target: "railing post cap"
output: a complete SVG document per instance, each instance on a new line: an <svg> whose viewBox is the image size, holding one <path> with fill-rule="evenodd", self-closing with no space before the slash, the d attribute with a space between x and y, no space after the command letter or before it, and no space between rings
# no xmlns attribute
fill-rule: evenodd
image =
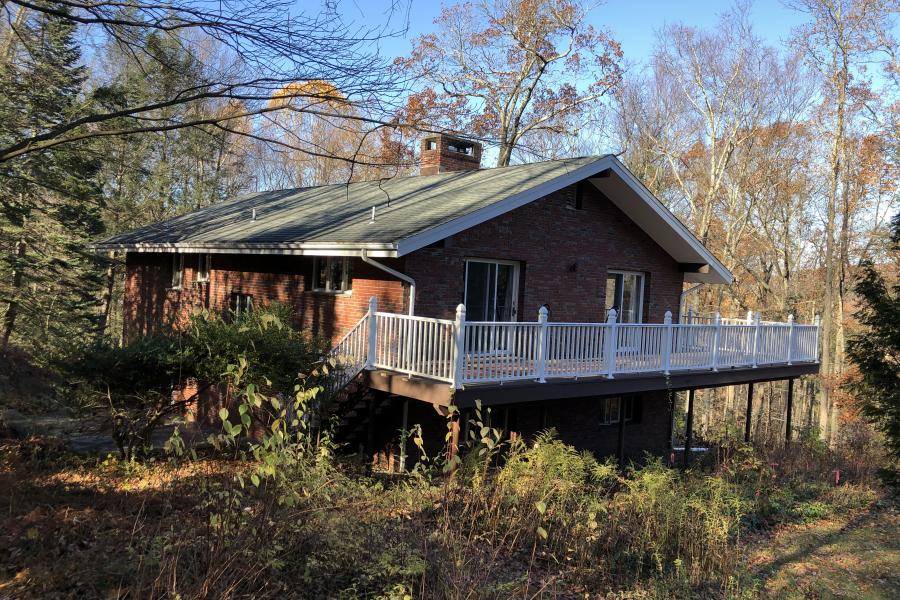
<svg viewBox="0 0 900 600"><path fill-rule="evenodd" d="M466 308L464 303L461 303L457 305L456 310L456 315L459 316L464 316L466 312Z"/></svg>
<svg viewBox="0 0 900 600"><path fill-rule="evenodd" d="M788 322L789 323L793 323L795 319L795 318L792 312L791 314L789 314L787 318Z"/></svg>
<svg viewBox="0 0 900 600"><path fill-rule="evenodd" d="M721 315L719 312L715 312L714 317L714 322L716 325L720 324L721 320Z"/></svg>
<svg viewBox="0 0 900 600"><path fill-rule="evenodd" d="M759 324L761 319L761 316L759 311L757 311L754 316L754 322L757 324Z"/></svg>
<svg viewBox="0 0 900 600"><path fill-rule="evenodd" d="M539 308L539 319L545 321L547 320L549 313L549 311L546 305L546 303Z"/></svg>
<svg viewBox="0 0 900 600"><path fill-rule="evenodd" d="M370 297L369 304L370 307L377 307L377 297L373 295L373 296Z"/></svg>
<svg viewBox="0 0 900 600"><path fill-rule="evenodd" d="M820 323L820 315L816 314L814 318L814 323L817 327Z"/></svg>
<svg viewBox="0 0 900 600"><path fill-rule="evenodd" d="M673 316L671 311L667 310L664 314L664 324L671 324Z"/></svg>
<svg viewBox="0 0 900 600"><path fill-rule="evenodd" d="M609 310L607 321L609 323L615 323L617 318L617 313L616 309L613 308Z"/></svg>

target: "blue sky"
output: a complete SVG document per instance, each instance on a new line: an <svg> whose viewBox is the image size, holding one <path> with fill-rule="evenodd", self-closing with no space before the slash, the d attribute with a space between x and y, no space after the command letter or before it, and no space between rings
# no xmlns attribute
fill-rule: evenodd
<svg viewBox="0 0 900 600"><path fill-rule="evenodd" d="M609 0L591 11L589 18L594 27L606 27L622 46L626 61L633 63L643 63L652 54L655 31L671 23L681 23L693 26L711 26L716 22L718 14L728 10L732 4L726 0ZM806 16L784 6L781 0L756 0L750 9L755 32L771 45L777 45L788 38L792 28L804 22ZM407 38L384 40L380 46L386 56L404 55L411 49L411 41L416 35L433 31L433 19L440 13L440 2L432 0L410 0L409 13L409 33ZM391 0L342 0L340 10L346 19L360 26L384 22ZM404 15L395 15L394 19L399 25Z"/></svg>

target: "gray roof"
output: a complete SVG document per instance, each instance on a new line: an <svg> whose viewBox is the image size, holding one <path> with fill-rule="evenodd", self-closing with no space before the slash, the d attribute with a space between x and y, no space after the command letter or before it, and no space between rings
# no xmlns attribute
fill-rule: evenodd
<svg viewBox="0 0 900 600"><path fill-rule="evenodd" d="M398 242L474 212L510 197L550 182L598 161L600 156L541 162L467 172L455 172L426 176L412 176L370 181L254 193L112 237L94 244L94 248L181 248L270 247L303 244L341 245L387 245L395 247ZM376 207L374 222L370 219Z"/></svg>
<svg viewBox="0 0 900 600"><path fill-rule="evenodd" d="M91 246L97 250L119 249L133 251L342 255L401 256L496 217L579 181L588 180L678 262L692 267L685 274L685 282L730 283L734 277L686 227L612 154L533 163L499 168L265 192L251 194L97 242ZM553 228L552 222L534 225Z"/></svg>

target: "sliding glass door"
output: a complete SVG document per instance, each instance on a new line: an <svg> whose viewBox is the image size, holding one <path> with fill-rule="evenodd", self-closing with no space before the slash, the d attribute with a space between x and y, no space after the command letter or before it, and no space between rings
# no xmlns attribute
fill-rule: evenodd
<svg viewBox="0 0 900 600"><path fill-rule="evenodd" d="M466 260L465 293L466 319L472 321L515 321L517 312L518 282L518 265L514 262L482 260Z"/></svg>
<svg viewBox="0 0 900 600"><path fill-rule="evenodd" d="M642 315L644 284L644 275L640 273L610 271L607 276L606 287L606 317L610 309L615 308L617 312L617 323L642 323Z"/></svg>

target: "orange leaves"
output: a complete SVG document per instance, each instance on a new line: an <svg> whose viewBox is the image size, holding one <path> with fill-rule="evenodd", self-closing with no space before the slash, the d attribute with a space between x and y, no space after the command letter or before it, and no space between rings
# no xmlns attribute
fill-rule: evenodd
<svg viewBox="0 0 900 600"><path fill-rule="evenodd" d="M437 33L418 37L411 55L395 63L422 81L423 88L406 106L412 123L427 122L429 126L474 133L496 140L501 149L498 165L507 165L513 148L528 141L529 136L552 135L574 135L578 115L589 109L621 79L621 48L606 33L595 29L588 23L585 7L578 0L496 0L482 3L466 2L444 7L436 21Z"/></svg>
<svg viewBox="0 0 900 600"><path fill-rule="evenodd" d="M303 105L320 104L325 104L334 109L346 107L350 105L344 95L332 84L323 80L312 80L300 82L292 82L274 93L269 102L269 107L293 106L299 103Z"/></svg>

